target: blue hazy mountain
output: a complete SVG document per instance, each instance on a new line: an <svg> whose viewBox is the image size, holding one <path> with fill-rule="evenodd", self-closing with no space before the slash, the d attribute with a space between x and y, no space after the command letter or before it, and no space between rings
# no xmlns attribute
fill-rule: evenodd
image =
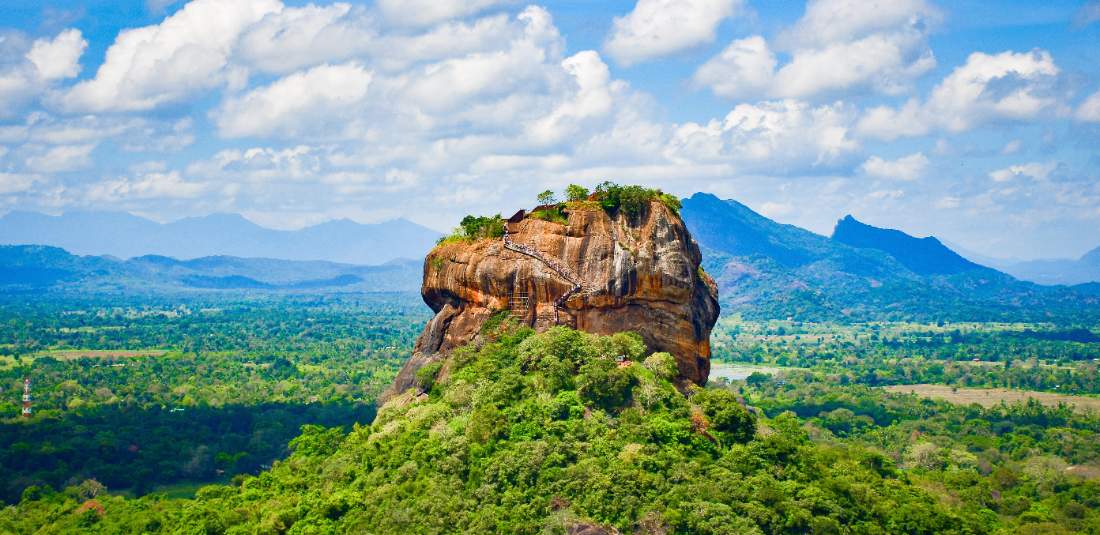
<svg viewBox="0 0 1100 535"><path fill-rule="evenodd" d="M996 265L1001 269L1021 279L1044 284L1057 284L1072 285L1093 282L1100 282L1100 247L1088 252L1078 259L1044 259L1024 261L1007 261Z"/></svg>
<svg viewBox="0 0 1100 535"><path fill-rule="evenodd" d="M852 215L847 215L837 223L832 236L833 240L856 248L880 250L887 253L913 272L922 275L947 275L979 270L990 269L967 260L946 246L934 237L917 238L898 230L875 227L858 221Z"/></svg>
<svg viewBox="0 0 1100 535"><path fill-rule="evenodd" d="M144 293L217 290L265 290L315 292L352 291L367 292L418 291L423 262L410 260L395 260L382 265L363 266L322 261L301 261L223 256L204 257L188 260L181 260L159 255L147 255L126 260L105 256L78 256L56 247L36 245L0 246L0 293L50 291Z"/></svg>
<svg viewBox="0 0 1100 535"><path fill-rule="evenodd" d="M859 247L794 226L778 223L733 200L723 200L711 194L698 193L683 201L681 214L704 253L704 267L718 283L723 312L761 318L788 317L805 320L848 320L891 319L952 320L1038 319L1060 316L1100 315L1100 299L1095 292L1062 287L1048 287L1020 281L1007 274L966 261L937 240L919 239L899 232L842 220L841 236Z"/></svg>
<svg viewBox="0 0 1100 535"><path fill-rule="evenodd" d="M403 219L374 224L361 224L348 220L332 221L294 231L273 230L259 226L236 214L218 214L183 219L163 224L126 213L108 212L72 212L59 216L15 211L0 218L0 244L35 244L59 247L78 255L108 255L124 258L153 254L185 259L219 255L256 258L275 258L291 260L322 260L364 265L379 264L398 258L422 258L440 236L438 232Z"/></svg>

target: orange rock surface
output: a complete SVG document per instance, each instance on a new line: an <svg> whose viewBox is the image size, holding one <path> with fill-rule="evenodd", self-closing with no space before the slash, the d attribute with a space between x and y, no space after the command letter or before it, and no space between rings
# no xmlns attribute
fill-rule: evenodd
<svg viewBox="0 0 1100 535"><path fill-rule="evenodd" d="M415 384L415 371L429 362L445 358L453 348L477 341L482 324L497 311L508 311L520 321L540 331L559 324L600 335L630 330L641 335L652 351L666 351L675 356L682 379L704 385L709 372L709 336L719 314L716 285L699 269L702 255L679 216L659 202L653 202L635 215L583 206L566 211L567 224L526 217L508 223L506 237L445 244L437 247L425 258L422 297L436 313L416 342L413 356L403 367L390 394L401 392Z"/></svg>

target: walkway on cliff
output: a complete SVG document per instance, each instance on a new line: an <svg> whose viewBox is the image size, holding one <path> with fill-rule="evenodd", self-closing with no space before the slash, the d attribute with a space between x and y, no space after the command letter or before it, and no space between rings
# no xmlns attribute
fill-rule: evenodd
<svg viewBox="0 0 1100 535"><path fill-rule="evenodd" d="M547 256L532 247L512 241L506 225L504 230L503 241L505 248L533 258L542 262L573 286L555 301L555 308L564 309L564 305L571 296L579 292L593 293L593 290L585 288L581 278L570 269L555 259Z"/></svg>

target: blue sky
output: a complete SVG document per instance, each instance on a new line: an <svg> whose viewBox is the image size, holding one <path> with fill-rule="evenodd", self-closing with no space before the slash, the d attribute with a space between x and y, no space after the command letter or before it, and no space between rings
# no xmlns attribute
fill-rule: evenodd
<svg viewBox="0 0 1100 535"><path fill-rule="evenodd" d="M291 229L339 217L368 222L401 217L444 230L466 213L510 212L544 189L605 180L648 184L682 195L702 190L737 199L771 217L825 234L847 212L869 223L942 238L972 251L1001 258L1073 257L1100 244L1100 2L1091 2L680 0L521 2L505 0L390 0L312 3L274 0L14 2L0 12L0 211L124 210L161 220L220 212L238 212L263 225Z"/></svg>

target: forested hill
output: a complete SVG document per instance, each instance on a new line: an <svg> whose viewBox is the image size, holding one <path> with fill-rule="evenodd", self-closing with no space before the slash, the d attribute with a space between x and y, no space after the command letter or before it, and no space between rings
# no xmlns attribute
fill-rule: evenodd
<svg viewBox="0 0 1100 535"><path fill-rule="evenodd" d="M682 216L704 252L704 267L718 281L723 311L758 318L795 318L803 320L843 320L858 321L879 319L960 320L1083 320L1100 316L1100 300L1094 292L1064 287L1049 287L1020 281L1004 273L968 262L935 239L918 239L898 231L870 227L852 219L842 221L833 239L797 227L778 223L733 200L722 200L710 194L698 193L683 201Z"/></svg>

